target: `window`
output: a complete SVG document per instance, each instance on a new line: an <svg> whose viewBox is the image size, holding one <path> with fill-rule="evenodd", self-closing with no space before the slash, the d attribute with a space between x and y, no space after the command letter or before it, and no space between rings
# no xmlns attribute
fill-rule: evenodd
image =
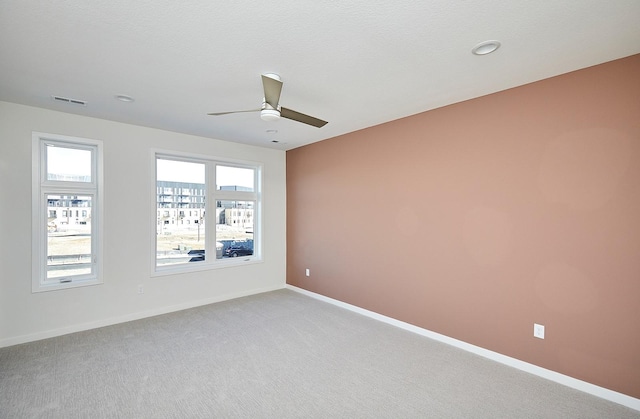
<svg viewBox="0 0 640 419"><path fill-rule="evenodd" d="M156 203L152 214L157 214L154 262L156 272L170 272L208 268L260 259L259 231L260 213L260 183L261 165L253 163L223 161L205 157L155 153L155 179Z"/></svg>
<svg viewBox="0 0 640 419"><path fill-rule="evenodd" d="M33 149L33 165L32 180L33 184L32 213L33 268L32 291L36 292L101 283L101 255L100 250L102 189L101 185L102 169L102 143L98 141L38 133L34 133L32 145Z"/></svg>

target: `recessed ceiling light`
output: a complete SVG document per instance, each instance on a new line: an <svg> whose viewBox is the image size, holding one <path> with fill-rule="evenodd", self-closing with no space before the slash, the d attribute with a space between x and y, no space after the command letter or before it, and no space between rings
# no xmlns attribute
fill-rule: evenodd
<svg viewBox="0 0 640 419"><path fill-rule="evenodd" d="M472 50L473 55L486 55L491 53L497 50L501 45L499 41L494 40L488 40L477 44Z"/></svg>
<svg viewBox="0 0 640 419"><path fill-rule="evenodd" d="M122 94L119 94L115 96L116 99L120 101L129 103L134 101L134 98L130 96Z"/></svg>

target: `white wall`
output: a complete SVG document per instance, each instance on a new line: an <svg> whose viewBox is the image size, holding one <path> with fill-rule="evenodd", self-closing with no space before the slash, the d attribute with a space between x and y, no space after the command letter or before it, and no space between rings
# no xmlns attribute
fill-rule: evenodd
<svg viewBox="0 0 640 419"><path fill-rule="evenodd" d="M250 294L284 287L286 264L286 183L285 152L209 139L8 103L0 101L0 347L115 323ZM264 164L263 181L263 263L168 276L151 277L150 249L153 233L151 191L154 186L151 151L156 148L261 162ZM35 294L31 292L31 140L33 131L102 140L104 145L104 284ZM144 294L136 293L140 284L144 285Z"/></svg>

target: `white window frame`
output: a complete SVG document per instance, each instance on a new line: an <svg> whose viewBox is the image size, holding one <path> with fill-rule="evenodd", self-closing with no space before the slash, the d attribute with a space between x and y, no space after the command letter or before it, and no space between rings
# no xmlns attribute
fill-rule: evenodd
<svg viewBox="0 0 640 419"><path fill-rule="evenodd" d="M152 152L152 197L151 201L153 206L150 211L153 216L151 220L152 253L151 258L151 276L162 276L187 272L208 270L257 263L262 263L262 186L263 164L258 162L217 157L206 155L155 149ZM157 266L157 217L158 211L163 211L157 207L157 159L164 159L205 164L205 218L204 222L205 236L205 260L193 263L185 263L162 266ZM253 255L231 258L216 259L216 235L215 208L217 200L234 201L254 201L255 205L253 217ZM217 190L216 177L216 165L252 169L254 173L254 192Z"/></svg>
<svg viewBox="0 0 640 419"><path fill-rule="evenodd" d="M102 220L103 196L103 160L102 141L47 133L33 132L32 137L32 293L102 284L102 248L103 226ZM92 268L90 274L69 275L61 278L47 279L47 243L48 237L47 228L48 202L46 198L48 194L63 195L78 195L91 196L91 260ZM47 180L47 161L46 148L49 143L63 147L92 151L91 182L81 182L53 180Z"/></svg>

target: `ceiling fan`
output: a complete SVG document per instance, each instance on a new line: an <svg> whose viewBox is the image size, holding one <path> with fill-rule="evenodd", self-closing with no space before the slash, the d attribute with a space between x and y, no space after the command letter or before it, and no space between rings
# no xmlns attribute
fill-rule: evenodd
<svg viewBox="0 0 640 419"><path fill-rule="evenodd" d="M283 83L278 75L274 74L263 74L262 79L264 94L263 103L260 109L243 110L214 113L208 113L208 115L218 116L235 113L252 112L256 112L260 111L262 120L271 121L277 120L281 117L321 128L329 122L280 106L279 101Z"/></svg>

